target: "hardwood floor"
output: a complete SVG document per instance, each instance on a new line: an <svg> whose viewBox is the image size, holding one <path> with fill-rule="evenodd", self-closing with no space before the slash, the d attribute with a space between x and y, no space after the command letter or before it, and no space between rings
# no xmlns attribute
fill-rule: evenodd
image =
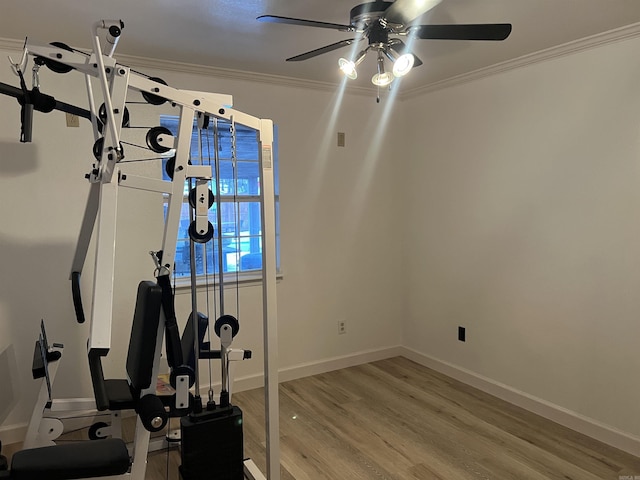
<svg viewBox="0 0 640 480"><path fill-rule="evenodd" d="M399 357L283 383L280 389L281 459L283 480L364 479L406 480L529 479L617 480L624 475L640 476L640 459L549 421L403 358ZM235 394L233 399L244 411L245 454L265 471L262 389ZM178 451L173 451L169 460L162 451L150 455L147 480L159 480L166 478L168 464L169 478L177 479Z"/></svg>
<svg viewBox="0 0 640 480"><path fill-rule="evenodd" d="M542 480L547 479L580 480L640 478L640 459L537 416L404 358L398 357L283 383L280 388L281 480L426 480L433 479L454 480L487 479ZM232 401L244 411L245 455L252 458L261 470L265 471L263 391L259 389L235 394ZM167 452L153 452L148 457L147 480L178 479L179 450L175 448ZM4 454L10 454L13 446L8 446Z"/></svg>

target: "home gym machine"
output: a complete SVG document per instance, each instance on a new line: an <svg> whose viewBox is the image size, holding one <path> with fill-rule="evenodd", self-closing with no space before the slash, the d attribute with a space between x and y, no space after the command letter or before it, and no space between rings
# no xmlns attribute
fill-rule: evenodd
<svg viewBox="0 0 640 480"><path fill-rule="evenodd" d="M280 476L279 456L276 304L275 201L273 170L273 125L270 120L257 118L232 108L232 96L175 89L158 78L148 77L117 62L113 55L124 25L120 20L102 20L92 25L92 52L86 53L59 43L47 45L26 41L20 61L11 64L20 81L20 89L0 83L0 93L17 98L21 105L22 142L31 141L33 111L61 110L92 120L95 162L87 175L90 189L71 271L72 290L78 322L85 321L80 292L80 279L92 235L96 244L88 345L88 356L97 410L133 409L138 413L133 452L128 451L119 437L97 442L47 446L24 450L13 456L12 469L1 476L31 480L46 472L63 479L125 474L136 480L144 480L151 431L163 429L168 415L177 412L181 417L182 479L187 480L244 478L278 480ZM216 119L255 131L258 146L262 259L262 316L265 384L266 478L242 452L242 412L230 403L229 362L245 358L247 352L230 348L239 320L223 311L222 268L219 280L221 314L213 326L221 341L217 352L203 347L201 314L197 310L195 273L192 267L192 310L187 335L179 336L171 281L174 265L185 183L189 185L189 201L192 211L189 232L192 242L208 243L216 230L209 220L208 210L215 204L220 213L220 184L210 188L213 177L219 183L219 164L192 164L191 140L194 123L201 129ZM129 188L165 195L167 205L161 249L151 252L155 282L144 281L139 284L129 349L126 380L104 380L101 361L111 348L117 207L119 188ZM169 180L138 175L127 170L121 132L128 124L127 93L138 91L151 106L168 103L180 112L177 135L160 127L152 127L146 137L150 149L157 153L172 154L165 169ZM79 72L85 76L89 104L87 110L56 101L54 97L41 93L37 70L43 65L57 73ZM198 358L220 358L222 369L222 387L218 404L211 396L204 407L200 399ZM155 390L163 342L175 392L168 403L157 397ZM46 378L48 364L60 357L41 340L40 351ZM34 86L29 90L24 79L25 68L30 57L34 57ZM98 109L93 90L97 82L103 101Z"/></svg>

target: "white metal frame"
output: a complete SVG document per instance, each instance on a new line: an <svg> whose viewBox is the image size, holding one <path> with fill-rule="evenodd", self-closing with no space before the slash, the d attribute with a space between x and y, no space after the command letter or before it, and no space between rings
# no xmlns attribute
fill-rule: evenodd
<svg viewBox="0 0 640 480"><path fill-rule="evenodd" d="M99 35L114 25L122 25L122 21L102 20L92 26L93 53L89 56L48 45L26 42L25 51L30 55L55 61L72 67L85 76L95 139L101 138L97 128L96 104L91 85L91 78L98 78L108 114L103 130L102 156L88 175L91 185L71 272L81 272L85 262L90 238L96 234L96 252L88 350L105 356L111 345L116 226L119 188L126 187L168 194L169 202L162 244L163 256L157 274L170 274L173 268L185 179L211 179L211 168L188 165L191 132L195 115L199 113L231 121L255 129L258 138L261 188L260 195L263 250L263 316L267 469L268 480L280 480L278 391L275 220L275 199L273 169L273 124L271 120L258 118L232 108L233 98L229 95L176 89L156 82L118 63L112 56L116 44L112 40L108 54L102 54ZM129 89L159 96L166 99L180 110L179 131L174 144L176 155L174 178L170 181L127 174L125 166L120 164L123 154L119 138L126 97ZM138 425L141 437L136 437L136 449L144 450L143 461L134 465L133 478L143 478L148 440L145 429ZM264 478L252 462L245 463L245 476L252 479Z"/></svg>

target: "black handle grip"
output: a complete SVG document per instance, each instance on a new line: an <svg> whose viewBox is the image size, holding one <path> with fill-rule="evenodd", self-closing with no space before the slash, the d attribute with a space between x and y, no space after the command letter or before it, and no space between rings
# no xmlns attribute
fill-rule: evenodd
<svg viewBox="0 0 640 480"><path fill-rule="evenodd" d="M107 352L99 349L91 349L88 355L90 371L96 404L97 411L103 411L109 409L109 402L101 361L101 357L106 355Z"/></svg>
<svg viewBox="0 0 640 480"><path fill-rule="evenodd" d="M81 324L85 322L85 317L82 302L80 284L80 272L72 272L71 277L73 302L75 310L77 322Z"/></svg>

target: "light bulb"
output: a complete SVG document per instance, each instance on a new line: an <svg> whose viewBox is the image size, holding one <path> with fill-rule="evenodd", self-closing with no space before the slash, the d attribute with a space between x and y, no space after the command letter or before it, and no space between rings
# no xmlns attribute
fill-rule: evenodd
<svg viewBox="0 0 640 480"><path fill-rule="evenodd" d="M393 73L395 77L401 77L407 74L412 68L415 62L415 58L413 54L408 53L402 55L398 57L393 66Z"/></svg>
<svg viewBox="0 0 640 480"><path fill-rule="evenodd" d="M390 72L385 72L384 64L383 51L379 49L378 53L377 66L377 72L372 78L372 83L377 86L386 86L390 84L394 79L394 75Z"/></svg>
<svg viewBox="0 0 640 480"><path fill-rule="evenodd" d="M353 80L357 78L357 74L356 67L355 63L344 58L340 58L338 62L340 69L346 77Z"/></svg>
<svg viewBox="0 0 640 480"><path fill-rule="evenodd" d="M378 73L373 76L371 81L374 85L379 86L386 86L390 84L391 84L394 79L394 75L390 72L381 72L383 73Z"/></svg>

